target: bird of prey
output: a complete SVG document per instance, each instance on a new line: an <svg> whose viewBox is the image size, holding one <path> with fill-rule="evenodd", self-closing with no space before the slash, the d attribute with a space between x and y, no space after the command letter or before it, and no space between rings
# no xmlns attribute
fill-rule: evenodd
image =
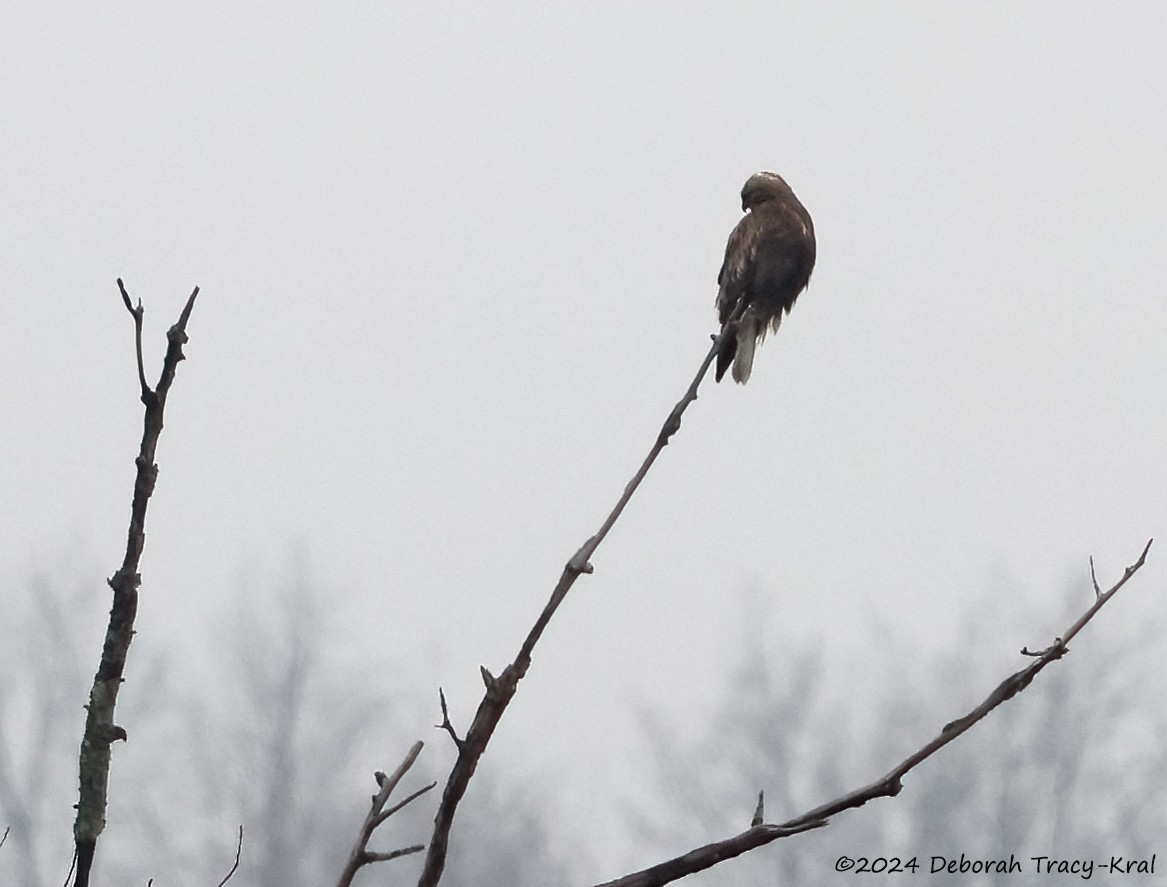
<svg viewBox="0 0 1167 887"><path fill-rule="evenodd" d="M718 277L719 291L716 303L723 331L730 326L717 356L716 377L718 382L732 363L735 382L744 383L750 378L755 348L764 339L768 329L777 330L784 314L789 312L799 294L807 285L815 263L816 245L813 224L810 215L781 176L771 172L760 172L750 177L741 191L743 217L730 235L723 264Z"/></svg>

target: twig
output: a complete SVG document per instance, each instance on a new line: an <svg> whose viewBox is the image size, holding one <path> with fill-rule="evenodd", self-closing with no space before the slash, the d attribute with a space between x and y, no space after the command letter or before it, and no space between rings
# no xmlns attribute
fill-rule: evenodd
<svg viewBox="0 0 1167 887"><path fill-rule="evenodd" d="M435 887L441 878L448 850L449 834L457 808L482 755L517 688L530 666L533 649L574 583L581 574L592 574L593 568L590 559L619 518L631 498L670 439L680 428L682 416L688 405L697 399L697 390L726 337L732 334L732 324L727 324L719 335L713 336L713 344L686 392L669 413L649 452L598 531L579 548L566 564L548 602L525 639L515 660L496 678L484 668L480 669L486 689L472 722L458 746L458 756L448 778L435 819L435 825L424 866L417 887Z"/></svg>
<svg viewBox="0 0 1167 887"><path fill-rule="evenodd" d="M416 791L388 810L383 809L390 796L420 754L424 744L419 740L411 748L406 757L393 774L388 776L379 771L374 775L380 789L372 799L371 808L362 825L357 842L352 849L338 883L338 887L349 887L357 871L363 866L371 862L384 861L423 851L426 845L414 845L386 853L370 851L366 847L374 830L392 815L418 797L435 787L437 783L432 783Z"/></svg>
<svg viewBox="0 0 1167 887"><path fill-rule="evenodd" d="M1034 662L1002 681L983 702L966 715L945 725L938 736L909 756L881 779L844 795L779 825L760 825L727 839L710 844L679 857L596 887L659 887L775 840L813 828L825 826L831 817L846 810L859 807L878 797L895 797L902 789L902 778L911 770L962 734L1000 705L1026 688L1045 666L1062 657L1067 651L1067 644L1144 564L1151 545L1152 539L1146 545L1137 561L1126 569L1121 579L1098 599L1061 637L1039 654L1032 654L1023 649L1022 654L1039 656Z"/></svg>
<svg viewBox="0 0 1167 887"><path fill-rule="evenodd" d="M8 837L10 832L10 826L5 828L2 835L0 835L0 848L2 848Z"/></svg>
<svg viewBox="0 0 1167 887"><path fill-rule="evenodd" d="M138 373L142 396L144 400L152 394L145 377L142 341L142 334L144 310L140 298L136 307L133 306L132 301L123 283L122 278L118 278L117 283L125 305L135 320L135 339Z"/></svg>
<svg viewBox="0 0 1167 887"><path fill-rule="evenodd" d="M216 887L223 887L231 879L238 869L240 864L242 844L243 840L244 829L241 823L238 828L238 833L237 850L234 862L231 868L224 878L219 883Z"/></svg>
<svg viewBox="0 0 1167 887"><path fill-rule="evenodd" d="M185 328L199 290L197 286L188 299L178 321L167 333L168 347L158 385L152 391L146 383L142 355L142 305L134 306L120 278L118 284L126 308L134 318L137 360L142 402L145 406L144 427L139 453L126 551L122 565L108 581L113 593L113 603L99 667L91 691L85 728L79 755L79 799L74 828L76 859L76 887L87 887L98 837L105 826L104 816L107 803L111 742L126 739L126 731L114 723L116 700L122 682L138 604L138 591L141 579L138 569L145 542L145 522L147 506L157 479L156 451L163 424L165 402L179 362L184 359L182 346L188 341Z"/></svg>
<svg viewBox="0 0 1167 887"><path fill-rule="evenodd" d="M374 828L379 825L394 814L422 795L436 787L436 782L432 782L427 785L417 790L392 807L387 809L378 815L374 823Z"/></svg>
<svg viewBox="0 0 1167 887"><path fill-rule="evenodd" d="M414 854L425 850L425 844L418 844L388 852L369 852L366 854L368 862L389 861L398 858L402 856Z"/></svg>
<svg viewBox="0 0 1167 887"><path fill-rule="evenodd" d="M458 736L449 718L447 702L444 693L443 689L439 687L440 708L442 713L442 723L436 726L447 731L451 737L457 749L461 750L463 742Z"/></svg>

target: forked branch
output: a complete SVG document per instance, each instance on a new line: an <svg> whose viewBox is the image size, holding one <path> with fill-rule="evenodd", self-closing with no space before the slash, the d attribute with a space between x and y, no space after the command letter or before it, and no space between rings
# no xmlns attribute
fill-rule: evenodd
<svg viewBox="0 0 1167 887"><path fill-rule="evenodd" d="M406 773L416 760L424 744L418 740L411 748L406 757L394 773L388 776L379 770L375 775L380 790L373 796L371 808L363 823L356 843L351 851L337 887L349 887L357 871L363 866L372 862L390 860L425 850L425 845L414 845L388 852L376 852L368 850L368 843L375 829L395 813L415 799L435 787L436 783L431 783L410 795L389 809L384 809L388 799Z"/></svg>

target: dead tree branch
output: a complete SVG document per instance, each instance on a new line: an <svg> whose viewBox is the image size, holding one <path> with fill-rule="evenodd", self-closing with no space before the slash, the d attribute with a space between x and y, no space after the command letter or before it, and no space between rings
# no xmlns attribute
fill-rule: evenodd
<svg viewBox="0 0 1167 887"><path fill-rule="evenodd" d="M847 810L859 807L876 798L897 796L903 788L902 779L911 770L965 732L999 706L1025 689L1043 668L1068 653L1068 643L1144 564L1153 540L1146 543L1137 561L1126 569L1120 579L1105 593L1098 593L1094 602L1063 634L1041 652L1033 653L1023 647L1021 654L1036 657L1029 665L1009 676L990 692L986 699L967 714L945 725L936 737L905 759L882 778L778 825L757 825L738 835L710 844L649 868L597 886L602 887L659 887L775 840L828 824L830 817Z"/></svg>
<svg viewBox="0 0 1167 887"><path fill-rule="evenodd" d="M140 301L135 308L120 278L117 282L124 303L135 321L135 339L141 399L145 407L144 428L138 456L127 545L122 565L108 582L113 592L113 602L99 666L90 695L87 718L79 756L79 800L74 830L77 863L75 887L87 887L98 837L105 826L111 743L117 739L126 740L126 731L114 723L114 710L123 676L137 610L140 580L139 565L145 542L145 522L147 506L154 489L158 470L154 460L163 424L164 406L179 363L184 359L183 346L188 341L186 326L199 290L195 287L176 323L167 331L168 346L159 383L152 391L146 382L142 352L142 321L144 312Z"/></svg>
<svg viewBox="0 0 1167 887"><path fill-rule="evenodd" d="M594 572L590 559L616 522L657 458L680 427L682 416L688 405L697 399L697 390L725 337L732 333L732 324L715 337L711 348L686 392L667 417L651 449L598 531L585 542L566 564L548 602L525 639L515 660L496 678L484 666L481 671L486 690L473 719L463 738L456 742L458 756L448 778L435 820L435 825L424 867L419 880L419 887L435 887L441 878L448 850L449 834L457 808L493 733L515 693L519 682L530 667L533 649L579 575ZM443 729L450 722L444 717Z"/></svg>
<svg viewBox="0 0 1167 887"><path fill-rule="evenodd" d="M424 744L418 740L411 748L406 757L394 773L388 776L379 770L375 775L380 790L372 799L372 806L362 825L357 842L351 851L337 887L349 887L357 871L363 866L371 862L391 860L402 856L420 852L425 849L425 845L414 845L385 853L370 851L366 847L375 829L395 813L414 800L435 787L436 783L431 783L410 795L386 811L385 805L400 781L416 760Z"/></svg>

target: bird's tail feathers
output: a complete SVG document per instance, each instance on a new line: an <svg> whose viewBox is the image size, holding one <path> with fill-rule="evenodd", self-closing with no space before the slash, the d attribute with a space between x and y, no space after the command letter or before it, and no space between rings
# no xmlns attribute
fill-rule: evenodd
<svg viewBox="0 0 1167 887"><path fill-rule="evenodd" d="M746 316L740 323L737 335L736 349L733 361L732 376L737 383L744 384L750 379L755 349L761 335L765 334L765 325L760 326L756 317Z"/></svg>
<svg viewBox="0 0 1167 887"><path fill-rule="evenodd" d="M715 381L720 382L726 371L730 367L733 362L737 345L735 336L726 336L719 348L716 360Z"/></svg>

